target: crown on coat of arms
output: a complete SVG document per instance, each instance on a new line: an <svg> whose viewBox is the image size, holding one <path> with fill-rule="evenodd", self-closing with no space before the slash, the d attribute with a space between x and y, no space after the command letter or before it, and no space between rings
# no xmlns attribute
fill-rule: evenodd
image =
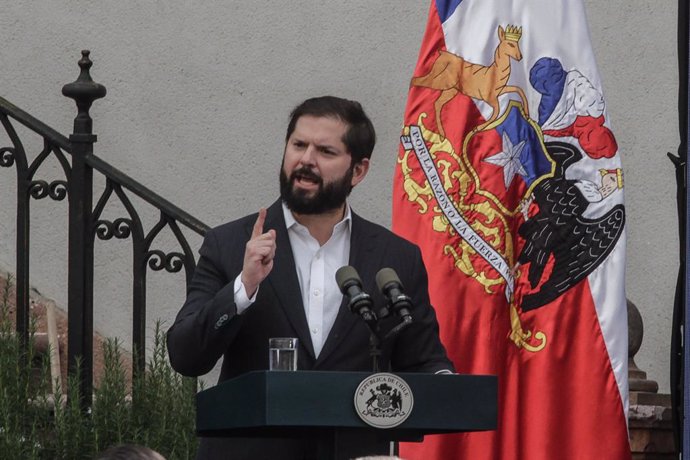
<svg viewBox="0 0 690 460"><path fill-rule="evenodd" d="M505 39L517 42L521 38L522 32L522 27L512 26L514 25L509 25L506 27L505 34Z"/></svg>

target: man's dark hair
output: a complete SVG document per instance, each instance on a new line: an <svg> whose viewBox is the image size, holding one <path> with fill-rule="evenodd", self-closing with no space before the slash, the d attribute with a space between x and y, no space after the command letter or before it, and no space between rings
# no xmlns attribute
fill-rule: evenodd
<svg viewBox="0 0 690 460"><path fill-rule="evenodd" d="M157 460L163 457L153 450L147 447L130 444L124 444L111 447L97 456L95 460Z"/></svg>
<svg viewBox="0 0 690 460"><path fill-rule="evenodd" d="M359 102L353 101L332 96L324 96L307 99L291 111L286 137L286 143L294 131L298 120L301 116L330 117L339 119L348 125L348 129L342 140L352 156L353 164L360 162L364 158L370 158L376 141L375 131L372 123L365 113Z"/></svg>

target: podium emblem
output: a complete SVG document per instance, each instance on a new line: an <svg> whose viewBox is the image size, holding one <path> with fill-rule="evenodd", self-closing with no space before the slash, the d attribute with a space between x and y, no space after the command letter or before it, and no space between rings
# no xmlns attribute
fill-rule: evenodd
<svg viewBox="0 0 690 460"><path fill-rule="evenodd" d="M360 418L367 424L374 427L384 429L396 427L404 422L410 416L413 406L414 400L412 392L409 386L402 378L390 373L378 373L369 376L362 381L355 392L354 401L355 409Z"/></svg>

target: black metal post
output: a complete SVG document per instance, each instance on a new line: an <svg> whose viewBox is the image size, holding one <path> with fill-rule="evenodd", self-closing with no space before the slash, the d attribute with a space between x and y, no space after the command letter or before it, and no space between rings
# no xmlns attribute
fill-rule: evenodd
<svg viewBox="0 0 690 460"><path fill-rule="evenodd" d="M673 331L676 336L680 336L680 329L683 336L682 345L673 351L681 350L676 363L681 362L680 366L674 366L676 372L680 371L675 380L670 381L678 395L673 401L675 414L677 418L675 426L678 441L681 458L690 458L690 438L688 418L690 414L690 353L688 353L688 340L690 340L690 291L688 287L690 280L687 259L690 242L688 219L690 215L690 190L688 190L688 177L690 177L690 166L688 166L688 143L690 139L690 100L687 96L690 92L690 69L688 63L690 59L690 32L688 24L690 17L690 9L686 0L678 0L678 68L679 74L678 97L678 122L681 137L678 155L683 165L682 189L680 185L681 181L679 176L679 191L684 190L684 196L678 201L684 201L684 206L679 206L681 256L680 260L681 272L684 277L683 282L678 282L682 287L678 289L678 301L675 309L683 311L674 311L674 321L683 326Z"/></svg>
<svg viewBox="0 0 690 460"><path fill-rule="evenodd" d="M17 229L16 240L16 328L25 351L29 341L30 309L30 213L30 199L29 190L31 181L28 176L25 154L22 150L16 159L17 165L17 218L16 223Z"/></svg>
<svg viewBox="0 0 690 460"><path fill-rule="evenodd" d="M689 30L690 10L686 0L678 0L678 37L677 41L679 78L678 105L680 142L677 155L667 154L675 166L677 189L677 203L680 247L679 256L679 270L676 288L672 323L670 368L672 409L672 422L675 444L682 458L687 458L690 451L690 438L687 432L685 418L688 414L689 395L688 370L690 366L687 344L690 337L688 329L688 284L690 284L690 274L687 269L687 255L689 242L687 221L688 213L688 190L687 186L688 168L688 116L690 109L688 98L689 70L688 66L690 34Z"/></svg>
<svg viewBox="0 0 690 460"><path fill-rule="evenodd" d="M146 364L145 351L146 317L146 249L146 243L142 234L133 233L133 327L132 336L133 344L132 348L134 361L133 364L133 377L139 377L143 376Z"/></svg>
<svg viewBox="0 0 690 460"><path fill-rule="evenodd" d="M83 407L90 406L93 389L93 282L94 260L94 236L92 218L93 180L93 170L85 161L93 152L93 144L98 140L92 132L92 120L89 114L89 110L94 100L104 97L106 93L105 87L92 81L89 71L92 65L88 50L84 50L78 63L81 71L77 80L64 86L62 90L63 95L75 100L79 112L74 121L74 129L69 138L72 148L72 166L69 181L69 226L68 299L68 356L69 370L72 375L80 368L80 393Z"/></svg>

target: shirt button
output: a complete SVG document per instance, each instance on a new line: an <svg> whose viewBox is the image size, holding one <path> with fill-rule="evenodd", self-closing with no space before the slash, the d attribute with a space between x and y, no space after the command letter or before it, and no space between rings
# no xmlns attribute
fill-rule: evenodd
<svg viewBox="0 0 690 460"><path fill-rule="evenodd" d="M318 328L312 328L311 332L314 334L317 334L318 332Z"/></svg>
<svg viewBox="0 0 690 460"><path fill-rule="evenodd" d="M317 289L313 291L314 296L318 297L320 294L320 290Z"/></svg>

